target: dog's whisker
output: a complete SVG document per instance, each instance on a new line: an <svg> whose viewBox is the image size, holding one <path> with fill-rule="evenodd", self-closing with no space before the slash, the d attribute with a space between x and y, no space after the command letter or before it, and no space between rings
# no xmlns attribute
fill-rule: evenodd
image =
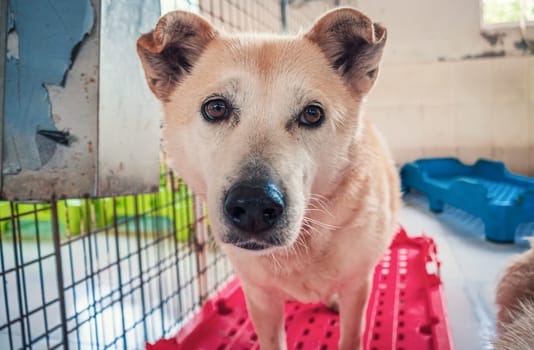
<svg viewBox="0 0 534 350"><path fill-rule="evenodd" d="M324 203L328 203L330 201L327 197L320 194L312 193L310 195L311 198Z"/></svg>
<svg viewBox="0 0 534 350"><path fill-rule="evenodd" d="M309 205L314 205L315 207L319 207L325 210L327 209L327 208L326 204L322 201L317 199L311 198L310 199L308 202Z"/></svg>
<svg viewBox="0 0 534 350"><path fill-rule="evenodd" d="M315 203L311 202L309 202L308 205L309 206L304 209L314 209L319 210L324 212L328 212L327 211L324 206L316 205Z"/></svg>
<svg viewBox="0 0 534 350"><path fill-rule="evenodd" d="M270 254L269 255L270 259L271 259L275 266L278 270L281 270L282 266L278 259L276 258L276 254L272 253Z"/></svg>
<svg viewBox="0 0 534 350"><path fill-rule="evenodd" d="M308 233L309 231L310 230L314 230L312 231L321 233L320 232L313 224L305 220L304 220L302 224L302 227L308 229Z"/></svg>
<svg viewBox="0 0 534 350"><path fill-rule="evenodd" d="M308 255L309 251L309 246L304 242L300 239L299 238L296 242L298 245L299 246L303 248L306 255Z"/></svg>
<svg viewBox="0 0 534 350"><path fill-rule="evenodd" d="M310 227L306 225L303 224L302 229L301 227L301 232L303 235L304 236L311 236L311 234L309 230Z"/></svg>
<svg viewBox="0 0 534 350"><path fill-rule="evenodd" d="M296 244L293 245L293 249L297 257L298 257L302 254L300 253L308 254L308 248L302 241L298 240L297 239ZM298 248L302 248L300 250L300 252ZM300 258L299 259L300 261Z"/></svg>
<svg viewBox="0 0 534 350"><path fill-rule="evenodd" d="M309 207L305 208L304 211L305 213L310 212L312 212L325 213L324 209L316 207L317 206L309 205Z"/></svg>
<svg viewBox="0 0 534 350"><path fill-rule="evenodd" d="M324 223L318 220L308 217L305 216L303 220L303 222L307 222L325 229L332 230L338 229L340 228L339 226L330 224Z"/></svg>
<svg viewBox="0 0 534 350"><path fill-rule="evenodd" d="M312 226L307 225L309 226L306 227L306 231L309 237L313 237L315 235L319 235L323 234L323 232L317 228Z"/></svg>
<svg viewBox="0 0 534 350"><path fill-rule="evenodd" d="M339 226L325 223L321 222L321 221L310 218L307 218L308 222L322 228L328 229L330 230L339 228Z"/></svg>
<svg viewBox="0 0 534 350"><path fill-rule="evenodd" d="M313 206L315 201L320 208L324 210L325 213L332 217L333 217L333 215L329 210L327 204L329 203L329 199L321 195L311 193L310 198L309 205Z"/></svg>
<svg viewBox="0 0 534 350"><path fill-rule="evenodd" d="M304 211L306 212L310 211L309 212L317 211L320 212L324 212L324 210L320 208L314 207L310 208L305 208Z"/></svg>
<svg viewBox="0 0 534 350"><path fill-rule="evenodd" d="M323 209L317 208L308 208L304 209L304 214L305 216L309 214L310 215L316 216L319 215L324 214L328 215L330 213L325 212Z"/></svg>

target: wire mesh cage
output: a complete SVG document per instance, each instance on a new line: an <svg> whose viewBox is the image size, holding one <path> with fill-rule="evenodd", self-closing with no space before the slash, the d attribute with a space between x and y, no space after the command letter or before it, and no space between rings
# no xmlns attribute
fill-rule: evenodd
<svg viewBox="0 0 534 350"><path fill-rule="evenodd" d="M219 250L212 244L209 221L204 204L171 172L164 170L161 175L159 192L101 199L84 198L31 203L0 201L0 349L89 349L142 348L146 342L173 335L200 309L204 302L224 286L234 276L231 267ZM162 9L177 7L202 14L215 25L230 31L280 32L285 30L296 31L311 24L312 20L327 9L340 4L336 1L288 1L208 0L192 1L162 0Z"/></svg>
<svg viewBox="0 0 534 350"><path fill-rule="evenodd" d="M3 348L17 349L22 348L140 348L146 340L173 334L181 324L195 313L205 300L223 285L232 275L231 269L221 254L209 242L209 224L204 207L182 182L168 173L159 193L100 199L89 199L54 201L48 204L30 204L2 202L0 206L0 279L2 283L0 294L0 343Z"/></svg>

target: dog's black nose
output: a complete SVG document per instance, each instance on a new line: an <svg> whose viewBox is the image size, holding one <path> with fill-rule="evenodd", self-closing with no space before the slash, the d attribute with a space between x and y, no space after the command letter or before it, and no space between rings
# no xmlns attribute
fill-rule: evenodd
<svg viewBox="0 0 534 350"><path fill-rule="evenodd" d="M283 213L285 208L285 202L284 197L279 188L271 182L265 182L261 183L239 183L233 186L227 193L224 203L224 214L234 226L247 233L254 234L260 233L269 229L279 220Z"/></svg>

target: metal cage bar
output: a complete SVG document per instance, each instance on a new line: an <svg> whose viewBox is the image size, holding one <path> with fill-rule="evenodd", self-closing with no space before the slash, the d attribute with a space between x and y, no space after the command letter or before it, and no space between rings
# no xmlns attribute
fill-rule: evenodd
<svg viewBox="0 0 534 350"><path fill-rule="evenodd" d="M40 347L53 349L84 348L139 348L147 341L153 341L163 336L170 336L197 311L203 302L231 277L231 270L227 264L222 275L211 273L210 269L222 269L211 255L220 253L209 248L208 220L202 204L182 182L169 173L164 173L160 193L101 199L88 199L53 201L48 204L31 204L0 201L0 323L0 348L14 349ZM209 281L214 276L219 280ZM202 243L195 237L202 237Z"/></svg>

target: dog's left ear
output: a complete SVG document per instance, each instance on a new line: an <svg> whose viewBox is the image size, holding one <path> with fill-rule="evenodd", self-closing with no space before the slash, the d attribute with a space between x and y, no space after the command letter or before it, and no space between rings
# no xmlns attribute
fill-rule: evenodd
<svg viewBox="0 0 534 350"><path fill-rule="evenodd" d="M357 10L349 8L342 8L330 11L318 19L311 29L304 37L318 45L329 61L331 65L358 94L365 95L370 91L378 75L378 66L386 41L386 29L380 25L372 22L370 18Z"/></svg>

